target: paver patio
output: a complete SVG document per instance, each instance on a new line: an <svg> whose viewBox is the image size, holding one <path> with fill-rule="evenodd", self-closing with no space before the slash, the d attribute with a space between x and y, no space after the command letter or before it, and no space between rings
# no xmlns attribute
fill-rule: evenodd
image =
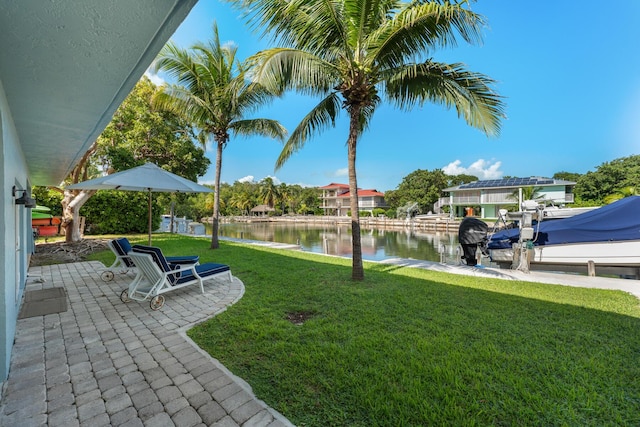
<svg viewBox="0 0 640 427"><path fill-rule="evenodd" d="M0 408L0 426L180 426L292 426L288 420L254 396L249 386L200 349L186 337L185 331L192 326L223 311L242 297L245 285L235 277L233 282L205 281L205 295L195 286L166 294L166 303L159 311L151 311L148 302L121 303L119 294L133 278L132 274L117 274L112 282L104 282L100 278L101 263L93 261L30 268L30 275L40 275L46 280L43 284L30 277L25 291L63 287L68 295L68 310L61 313L42 315L18 320L9 378L5 383Z"/></svg>

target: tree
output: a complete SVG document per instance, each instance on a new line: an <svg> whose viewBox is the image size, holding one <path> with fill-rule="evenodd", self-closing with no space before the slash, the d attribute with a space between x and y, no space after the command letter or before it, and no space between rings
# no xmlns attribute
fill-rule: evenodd
<svg viewBox="0 0 640 427"><path fill-rule="evenodd" d="M516 211L521 210L521 206L519 206L520 203L527 200L538 200L543 196L541 195L543 188L539 186L526 186L512 191L512 193L507 196L507 198L516 201L516 205L510 208ZM522 192L522 200L519 198Z"/></svg>
<svg viewBox="0 0 640 427"><path fill-rule="evenodd" d="M448 186L449 182L449 177L440 169L436 169L432 171L424 170L417 170L404 177L396 189L385 193L385 200L391 208L397 209L417 202L420 212L427 212L433 209L433 205L442 196L442 190Z"/></svg>
<svg viewBox="0 0 640 427"><path fill-rule="evenodd" d="M385 100L404 110L429 102L437 103L456 110L468 123L489 135L498 134L503 113L502 99L490 88L494 82L484 75L468 71L461 63L447 64L428 59L415 63L415 57L430 57L435 49L455 45L457 36L470 43L480 41L484 19L463 6L467 1L427 1L404 2L381 0L292 1L288 0L245 0L239 4L245 7L250 22L264 28L264 34L273 36L283 46L259 52L253 59L255 66L255 79L277 94L292 89L304 94L320 96L321 100L302 120L286 143L276 163L277 170L314 134L334 125L341 108L345 110L350 121L347 140L352 238L352 280L364 279L358 209L358 191L356 171L356 148L360 137L368 126L377 107Z"/></svg>
<svg viewBox="0 0 640 427"><path fill-rule="evenodd" d="M553 179L569 181L573 182L577 182L581 175L582 174L563 171L559 171L561 172L556 172L552 177Z"/></svg>
<svg viewBox="0 0 640 427"><path fill-rule="evenodd" d="M260 195L262 202L266 204L270 207L274 207L279 198L278 189L271 177L265 177L260 183Z"/></svg>
<svg viewBox="0 0 640 427"><path fill-rule="evenodd" d="M604 198L604 201L607 205L623 198L640 195L638 188L631 186L620 188L613 193L609 195Z"/></svg>
<svg viewBox="0 0 640 427"><path fill-rule="evenodd" d="M477 181L479 180L478 177L472 175L464 174L460 174L458 175L452 175L448 176L448 187L458 186L464 184Z"/></svg>
<svg viewBox="0 0 640 427"><path fill-rule="evenodd" d="M189 124L171 113L156 110L151 107L151 98L158 89L148 78L143 77L116 111L111 121L102 133L77 164L65 182L68 184L77 183L99 175L101 169L111 173L140 165L147 161L151 161L171 171L194 181L205 173L210 162L206 157L203 150L196 147L193 143L194 134ZM96 192L92 190L72 190L56 188L55 190L62 194L63 219L62 224L65 229L67 242L80 241L79 218L80 210ZM121 200L130 200L120 208L119 216L126 216L122 210L133 204L137 197L132 194L121 195Z"/></svg>
<svg viewBox="0 0 640 427"><path fill-rule="evenodd" d="M289 186L285 183L281 183L278 187L279 202L281 203L282 211L283 214L287 213L287 211L291 212L291 205L293 201L293 192Z"/></svg>
<svg viewBox="0 0 640 427"><path fill-rule="evenodd" d="M595 171L590 171L580 177L577 181L574 191L575 196L583 201L592 205L600 205L604 203L604 198L613 193L618 189L626 187L633 187L640 188L640 154L617 159L610 162L605 162L597 167Z"/></svg>
<svg viewBox="0 0 640 427"><path fill-rule="evenodd" d="M230 132L238 136L258 135L285 140L286 129L277 121L263 118L249 119L245 118L248 113L263 105L274 96L263 88L265 87L247 80L246 65L236 59L237 47L230 44L221 44L216 23L213 27L213 38L207 44L197 43L189 49L181 49L171 42L164 46L154 64L155 69L166 71L177 83L164 86L164 91L154 98L155 105L179 115L190 122L201 131L199 139L203 143L208 139L213 139L216 145L216 166L214 188L214 199L211 249L219 248L218 238L220 203L220 179L222 164L222 153L230 138Z"/></svg>

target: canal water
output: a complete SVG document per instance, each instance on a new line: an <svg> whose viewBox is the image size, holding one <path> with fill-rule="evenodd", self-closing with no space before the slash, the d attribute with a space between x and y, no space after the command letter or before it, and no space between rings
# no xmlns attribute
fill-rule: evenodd
<svg viewBox="0 0 640 427"><path fill-rule="evenodd" d="M306 251L346 257L350 257L352 253L351 240L351 228L345 225L327 225L296 223L261 222L259 223L221 223L219 235L224 237L293 244L298 244ZM363 229L361 233L362 253L363 259L379 261L384 259L397 257L440 262L456 262L459 258L457 233L453 233L417 230L408 225L404 230L370 229ZM211 232L209 227L207 234Z"/></svg>

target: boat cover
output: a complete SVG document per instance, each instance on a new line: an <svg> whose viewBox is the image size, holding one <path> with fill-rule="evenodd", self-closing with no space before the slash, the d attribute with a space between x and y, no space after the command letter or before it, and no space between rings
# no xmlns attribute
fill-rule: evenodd
<svg viewBox="0 0 640 427"><path fill-rule="evenodd" d="M534 245L553 245L575 243L634 240L640 240L640 196L631 196L591 211L568 218L549 221L534 225L534 231L539 231L534 241ZM487 249L500 249L511 248L513 243L518 243L519 228L498 231L490 239Z"/></svg>
<svg viewBox="0 0 640 427"><path fill-rule="evenodd" d="M459 227L458 239L461 244L479 244L487 239L488 225L482 220L472 217L465 217L462 221Z"/></svg>

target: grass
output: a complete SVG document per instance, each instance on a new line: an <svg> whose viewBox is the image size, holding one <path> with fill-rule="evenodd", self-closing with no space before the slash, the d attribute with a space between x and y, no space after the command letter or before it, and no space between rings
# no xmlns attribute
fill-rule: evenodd
<svg viewBox="0 0 640 427"><path fill-rule="evenodd" d="M592 426L611 425L640 425L640 308L637 298L622 292L470 277L365 262L365 282L350 281L350 260L294 251L282 251L225 242L215 251L208 250L208 241L176 236L154 237L154 242L169 255L200 253L202 262L213 261L228 263L247 289L242 299L224 313L190 330L189 337L253 387L255 394L299 426L545 425ZM305 323L297 324L287 318L303 316ZM103 254L101 260L107 264L114 258Z"/></svg>

